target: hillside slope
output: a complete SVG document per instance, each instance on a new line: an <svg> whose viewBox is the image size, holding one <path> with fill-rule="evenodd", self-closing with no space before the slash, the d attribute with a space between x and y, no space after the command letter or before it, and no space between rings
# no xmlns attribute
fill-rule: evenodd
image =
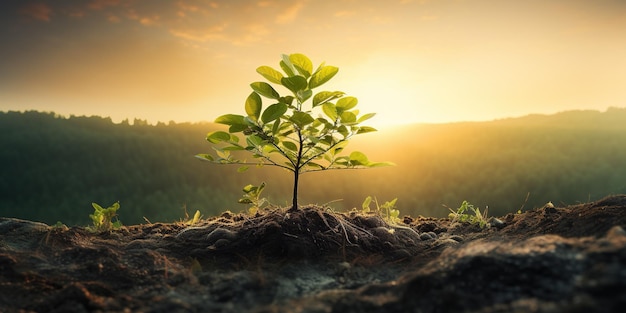
<svg viewBox="0 0 626 313"><path fill-rule="evenodd" d="M356 171L334 171L306 174L301 181L301 203L328 203L339 211L359 206L366 195L376 196L381 202L397 198L401 214L443 216L449 212L441 204L456 208L464 199L497 215L540 206L549 201L561 204L573 204L598 199L606 195L626 193L626 109L613 109L606 112L575 111L546 116L540 115L486 122L404 126L355 137L346 151L361 150L374 160L395 162L398 166ZM243 185L267 182L266 195L273 204L284 205L290 201L290 178L287 172L271 168L253 169L244 174L238 174L235 167L214 165L195 159L194 154L211 152L211 145L204 140L205 134L217 126L210 124L168 124L150 125L138 120L132 125L126 123L116 124L106 117L59 117L52 113L28 112L5 112L0 115L0 215L46 222L87 225L92 202L108 205L120 200L120 219L127 224L142 223L145 217L152 221L175 221L185 216L185 206L191 215L198 208L206 217L228 209L237 212L246 208L237 204Z"/></svg>

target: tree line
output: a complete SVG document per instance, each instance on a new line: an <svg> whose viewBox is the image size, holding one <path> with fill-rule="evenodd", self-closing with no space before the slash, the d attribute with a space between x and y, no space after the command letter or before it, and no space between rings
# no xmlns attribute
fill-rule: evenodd
<svg viewBox="0 0 626 313"><path fill-rule="evenodd" d="M381 131L353 139L349 148L366 152L371 159L397 163L395 167L310 173L302 177L300 203L327 204L337 210L348 210L357 206L370 194L383 202L397 197L401 214L436 216L447 216L445 205L455 209L464 199L482 208L488 207L492 216L540 206L551 200L554 204L573 204L598 199L610 194L626 193L626 109L612 108L605 112L589 111L573 111L550 115L537 115L487 122L411 125ZM236 167L216 165L193 158L195 154L209 152L212 146L205 141L206 134L221 127L210 123L174 123L151 125L144 121L113 123L110 118L77 116L63 117L51 112L0 112L0 216L22 218L54 224L57 220L70 225L88 225L92 201L107 206L120 200L119 218L126 224L176 221L199 210L206 216L215 215L225 210L240 211L247 207L237 203L244 185L267 183L264 194L272 203L283 206L290 200L290 176L284 171L269 168L251 169L243 174L237 173Z"/></svg>

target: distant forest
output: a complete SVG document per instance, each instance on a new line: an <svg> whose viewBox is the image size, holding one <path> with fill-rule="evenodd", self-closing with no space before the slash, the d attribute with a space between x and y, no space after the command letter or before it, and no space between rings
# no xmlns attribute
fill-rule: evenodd
<svg viewBox="0 0 626 313"><path fill-rule="evenodd" d="M552 115L536 115L495 121L402 126L354 137L345 151L362 150L374 161L393 161L397 166L363 170L340 170L306 174L301 178L300 203L326 204L339 211L358 207L369 194L382 202L397 198L401 214L443 217L449 212L445 206L456 208L464 199L481 208L489 207L490 215L500 215L541 206L550 200L555 204L574 204L598 199L610 194L626 193L626 109L610 108L606 112L588 111L570 111ZM206 133L221 126L208 123L174 123L151 125L142 120L114 124L110 118L75 116L67 118L52 113L28 112L0 112L0 216L21 218L53 224L59 221L69 225L88 225L92 201L104 206L120 201L119 219L125 224L145 223L144 217L152 222L174 222L199 209L204 216L212 216L226 210L237 212L245 210L246 206L237 203L244 185L267 182L266 195L273 204L285 206L290 202L291 177L288 172L268 167L237 174L237 167L217 165L194 158L194 154L212 152L211 145L205 141Z"/></svg>

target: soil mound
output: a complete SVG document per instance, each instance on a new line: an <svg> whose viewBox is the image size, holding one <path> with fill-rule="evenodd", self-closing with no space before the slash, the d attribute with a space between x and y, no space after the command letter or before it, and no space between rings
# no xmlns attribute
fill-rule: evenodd
<svg viewBox="0 0 626 313"><path fill-rule="evenodd" d="M5 312L589 312L617 312L626 302L626 195L618 195L595 202L566 207L548 206L520 214L511 214L492 220L491 227L486 229L445 219L405 217L401 223L390 223L376 214L336 213L327 208L307 207L298 210L270 209L252 216L228 213L189 226L182 223L136 225L105 233L92 233L81 227L64 228L9 218L0 218L0 311Z"/></svg>

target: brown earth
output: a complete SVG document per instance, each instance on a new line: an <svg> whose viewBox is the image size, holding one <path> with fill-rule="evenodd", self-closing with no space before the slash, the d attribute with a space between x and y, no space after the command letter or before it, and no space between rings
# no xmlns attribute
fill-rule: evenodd
<svg viewBox="0 0 626 313"><path fill-rule="evenodd" d="M445 219L405 217L403 223L390 225L375 214L335 213L326 208L308 207L299 210L271 209L253 217L228 213L188 226L181 223L136 225L105 233L93 233L81 227L51 227L46 224L0 217L0 312L621 312L626 303L626 194L591 203L559 208L548 206L519 214L510 214L491 221L491 227L486 229Z"/></svg>

